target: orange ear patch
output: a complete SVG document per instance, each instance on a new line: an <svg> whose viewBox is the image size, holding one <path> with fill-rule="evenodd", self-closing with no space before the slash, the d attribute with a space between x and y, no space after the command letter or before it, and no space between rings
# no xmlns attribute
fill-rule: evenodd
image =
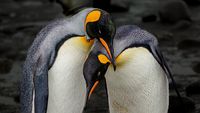
<svg viewBox="0 0 200 113"><path fill-rule="evenodd" d="M97 10L95 10L91 12L87 15L85 22L85 26L86 28L86 24L89 22L94 22L98 21L101 15L101 12Z"/></svg>
<svg viewBox="0 0 200 113"><path fill-rule="evenodd" d="M105 64L109 62L110 64L111 62L110 61L105 55L101 54L99 55L98 56L98 60L103 64Z"/></svg>

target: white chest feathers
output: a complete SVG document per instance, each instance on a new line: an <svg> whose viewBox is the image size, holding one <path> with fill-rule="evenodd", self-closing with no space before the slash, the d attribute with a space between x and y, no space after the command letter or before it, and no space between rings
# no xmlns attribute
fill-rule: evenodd
<svg viewBox="0 0 200 113"><path fill-rule="evenodd" d="M160 66L149 51L146 49L141 47L139 48L131 48L126 50L118 57L116 61L117 65L117 69L114 73L110 66L106 75L106 80L108 92L109 104L110 113L167 113L168 109L168 100L169 96L168 85L168 81L166 76L164 72Z"/></svg>
<svg viewBox="0 0 200 113"><path fill-rule="evenodd" d="M89 43L88 45L83 41L83 37L75 37L65 41L58 51L58 53L55 61L51 69L49 70L48 74L48 82L49 90L48 105L47 112L50 113L82 113L85 104L86 90L86 85L83 74L83 63L84 63L88 53L90 47Z"/></svg>

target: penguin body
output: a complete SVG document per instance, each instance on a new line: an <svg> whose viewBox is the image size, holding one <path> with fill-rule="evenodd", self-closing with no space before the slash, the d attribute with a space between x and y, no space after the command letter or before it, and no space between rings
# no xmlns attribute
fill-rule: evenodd
<svg viewBox="0 0 200 113"><path fill-rule="evenodd" d="M145 48L141 47L136 47L138 48L131 48L127 49L122 53L121 54L119 58L119 62L117 59L116 64L117 68L115 72L110 67L105 75L106 79L108 95L109 103L110 113L167 113L168 109L168 99L169 95L168 86L168 81L166 76L165 73L149 51ZM120 59L120 57L126 58L124 59Z"/></svg>
<svg viewBox="0 0 200 113"><path fill-rule="evenodd" d="M114 41L114 48L116 60L116 64L117 68L115 72L110 68L105 75L107 85L110 113L168 113L168 103L169 97L168 80L165 71L159 63L155 58L152 52L157 46L157 41L154 36L147 32L135 26L124 26L118 29Z"/></svg>
<svg viewBox="0 0 200 113"><path fill-rule="evenodd" d="M94 8L87 8L74 15L74 16L54 21L41 30L34 41L27 54L27 57L23 69L23 75L21 83L21 93L20 97L21 107L21 113L61 113L68 112L77 113L82 112L85 103L85 99L86 85L84 81L83 74L83 64L92 45L92 40L100 40L99 38L104 41L102 45L107 47L109 47L105 49L110 49L110 44L112 43L111 36L107 36L106 42L101 34L95 32L95 30L101 31L100 27L104 26L106 29L109 25L109 28L103 31L104 34L110 33L110 35L114 33L115 28L110 26L113 26L112 22L110 19L109 14L102 10Z"/></svg>
<svg viewBox="0 0 200 113"><path fill-rule="evenodd" d="M111 66L107 67L111 62L109 61L107 53L98 46L92 47L91 53L85 63L84 68L95 67L97 73L87 72L84 73L86 80L92 78L97 81L102 72L104 76L105 74L110 113L168 113L169 94L167 74L171 77L171 74L166 62L161 53L158 47L158 43L156 38L151 34L144 30L143 30L136 26L132 25L127 25L118 28L113 42L115 61L116 69L114 72ZM105 65L103 70L102 65Z"/></svg>
<svg viewBox="0 0 200 113"><path fill-rule="evenodd" d="M73 37L67 41L66 40L62 46L61 46L59 50L55 61L53 65L48 72L48 79L49 93L48 106L47 113L57 113L55 112L62 113L66 113L66 111L70 113L82 113L83 109L85 105L86 97L86 84L83 75L83 63L84 63L91 45L89 43L86 47L85 44L87 44L86 40L80 44L79 40L84 40L84 37L80 37L76 38ZM81 38L83 39L78 39ZM72 64L74 65L69 65ZM73 108L76 107L75 109Z"/></svg>
<svg viewBox="0 0 200 113"><path fill-rule="evenodd" d="M23 72L23 77L21 87L21 112L24 113L32 113L30 112L37 113L45 113L46 109L47 109L48 95L48 70L50 69L54 62L57 55L57 52L60 47L64 42L66 40L78 35L80 36L84 36L84 29L83 31L84 23L84 17L86 16L87 12L91 11L93 9L91 9L81 14L77 14L81 16L80 17L79 18L76 14L74 17L61 20L56 20L55 22L51 23L41 30L37 36L27 54L27 57L24 65ZM81 23L81 17L83 19Z"/></svg>

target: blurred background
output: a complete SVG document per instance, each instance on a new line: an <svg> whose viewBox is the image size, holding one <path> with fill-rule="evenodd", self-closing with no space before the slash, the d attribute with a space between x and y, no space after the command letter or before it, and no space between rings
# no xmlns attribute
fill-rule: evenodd
<svg viewBox="0 0 200 113"><path fill-rule="evenodd" d="M91 5L102 8L110 12L117 27L122 25L131 24L135 24L152 33L158 38L161 49L169 64L177 84L177 86L184 100L185 106L182 105L177 97L171 84L170 85L170 100L169 113L200 113L200 0L125 0L54 0L1 0L0 3L0 113L20 113L19 108L19 86L22 70L22 66L25 59L27 50L37 34L41 29L43 27L51 21L57 18L61 18L71 10L84 4ZM84 113L108 113L108 108L104 84L103 82L97 89L89 102L90 107Z"/></svg>

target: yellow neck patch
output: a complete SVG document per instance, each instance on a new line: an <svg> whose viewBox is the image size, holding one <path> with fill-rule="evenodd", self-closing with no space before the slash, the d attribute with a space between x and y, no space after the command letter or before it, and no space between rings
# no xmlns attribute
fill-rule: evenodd
<svg viewBox="0 0 200 113"><path fill-rule="evenodd" d="M87 15L85 22L85 30L86 28L86 24L89 22L94 22L98 21L101 15L101 12L97 10L95 10L91 12Z"/></svg>
<svg viewBox="0 0 200 113"><path fill-rule="evenodd" d="M82 36L84 37L75 37L71 38L74 40L73 44L74 42L74 46L75 44L77 48L78 47L80 49L85 50L83 51L88 51L93 44L94 42L94 40L87 41L86 37Z"/></svg>
<svg viewBox="0 0 200 113"><path fill-rule="evenodd" d="M89 42L86 38L87 37L80 37L80 39L83 45L86 46L90 46L88 47L92 46L92 45L94 42L94 40L90 40Z"/></svg>
<svg viewBox="0 0 200 113"><path fill-rule="evenodd" d="M109 62L110 64L111 62L110 61L105 55L101 54L99 55L98 56L98 60L103 64L105 64Z"/></svg>

